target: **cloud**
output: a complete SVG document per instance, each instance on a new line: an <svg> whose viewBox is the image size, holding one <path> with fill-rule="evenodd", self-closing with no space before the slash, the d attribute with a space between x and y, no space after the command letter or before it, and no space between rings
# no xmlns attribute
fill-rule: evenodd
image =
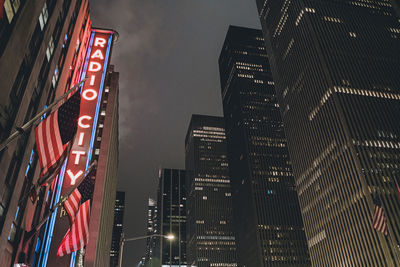
<svg viewBox="0 0 400 267"><path fill-rule="evenodd" d="M120 73L119 118L120 143L119 188L126 192L125 232L127 237L144 235L146 231L146 213L147 197L156 195L157 178L159 165L166 168L184 168L184 139L190 118L193 113L216 115L222 115L218 68L217 61L229 24L260 28L254 0L91 0L92 21L95 27L113 28L119 32L119 41L113 48L111 62ZM126 247L124 266L130 266L137 263L144 254L145 244L139 242Z"/></svg>

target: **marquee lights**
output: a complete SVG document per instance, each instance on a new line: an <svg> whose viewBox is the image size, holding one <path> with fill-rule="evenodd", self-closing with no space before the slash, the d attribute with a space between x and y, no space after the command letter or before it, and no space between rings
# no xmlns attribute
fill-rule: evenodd
<svg viewBox="0 0 400 267"><path fill-rule="evenodd" d="M86 171L87 164L90 159L96 127L99 109L101 101L102 90L108 62L108 58L112 40L112 32L96 30L92 30L91 36L84 69L81 77L88 77L82 88L81 97L81 105L80 116L78 120L78 128L74 144L72 148L66 170L66 175L64 182L63 190L67 190L71 186L75 184L77 179Z"/></svg>

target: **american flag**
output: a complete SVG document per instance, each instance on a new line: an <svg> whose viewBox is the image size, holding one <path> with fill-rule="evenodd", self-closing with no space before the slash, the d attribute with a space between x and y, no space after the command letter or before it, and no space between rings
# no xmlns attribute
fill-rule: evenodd
<svg viewBox="0 0 400 267"><path fill-rule="evenodd" d="M388 235L388 227L386 218L385 213L381 205L377 202L375 204L375 208L373 218L373 222L372 226L378 231L385 235Z"/></svg>
<svg viewBox="0 0 400 267"><path fill-rule="evenodd" d="M73 224L72 225L64 237L57 251L57 256L61 257L67 254L69 254L82 248L88 243L89 237L89 230L90 208L90 200L85 201L80 207Z"/></svg>
<svg viewBox="0 0 400 267"><path fill-rule="evenodd" d="M95 170L93 168L92 171L88 174L74 191L71 195L78 191L81 197L80 199L83 203L79 208L79 210L71 226L62 241L59 247L57 252L57 256L60 257L78 250L85 246L88 242L89 236L88 228L90 216L90 202L93 196L94 184L95 181L92 177L91 173Z"/></svg>
<svg viewBox="0 0 400 267"><path fill-rule="evenodd" d="M79 185L78 187L77 187L80 192L82 196L82 202L84 202L89 199L92 199L93 194L94 190L95 180L93 174L95 172L95 168L93 168L89 173L83 180Z"/></svg>
<svg viewBox="0 0 400 267"><path fill-rule="evenodd" d="M67 144L73 139L77 130L77 125L80 109L80 90L77 90L70 98L55 111L53 112L35 128L35 132L36 144L38 152L40 165L42 170L40 175L43 176L47 173L54 171L58 161L66 156L65 155Z"/></svg>
<svg viewBox="0 0 400 267"><path fill-rule="evenodd" d="M81 202L81 194L78 189L75 189L72 193L64 203L64 207L68 214L70 222L70 225L72 225L75 219L76 214L79 208L80 200Z"/></svg>

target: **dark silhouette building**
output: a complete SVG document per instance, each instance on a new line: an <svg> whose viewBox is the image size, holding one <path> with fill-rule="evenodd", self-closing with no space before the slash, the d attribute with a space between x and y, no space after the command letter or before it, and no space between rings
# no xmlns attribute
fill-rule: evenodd
<svg viewBox="0 0 400 267"><path fill-rule="evenodd" d="M263 42L262 32L259 30L230 26L219 59L219 63L224 115L226 123L226 130L230 176L232 188L233 209L235 230L238 254L238 266L242 267L273 266L309 266L310 262L308 252L290 160L288 153L286 140L275 94L274 84Z"/></svg>
<svg viewBox="0 0 400 267"><path fill-rule="evenodd" d="M110 254L110 267L117 267L118 265L120 249L120 245L121 237L123 230L123 224L125 205L125 192L121 191L117 191L116 194L115 204L114 211L114 223L113 225L112 236Z"/></svg>
<svg viewBox="0 0 400 267"><path fill-rule="evenodd" d="M169 240L164 237L156 236L156 247L154 252L154 256L151 261L151 266L186 266L187 262L186 257L186 197L185 174L185 170L173 169L161 169L159 173L159 183L157 197L157 204L158 214L156 222L158 235L166 236L171 235L175 236L173 240Z"/></svg>
<svg viewBox="0 0 400 267"><path fill-rule="evenodd" d="M156 239L159 237L152 237L150 236L158 234L157 229L157 216L158 214L156 202L153 198L149 198L148 204L147 225L147 236L149 236L150 237L146 239L146 254L143 260L143 264L146 266L151 266L150 263L153 257L156 243Z"/></svg>
<svg viewBox="0 0 400 267"><path fill-rule="evenodd" d="M192 115L185 142L185 160L187 192L187 254L189 266L208 267L212 266L229 267L237 266L235 239L233 231L232 204L226 145L225 128L224 118L220 117L200 115Z"/></svg>
<svg viewBox="0 0 400 267"><path fill-rule="evenodd" d="M400 131L400 24L391 1L269 1L259 0L257 2L274 79L288 142L312 263L316 266L400 266L400 204L396 190L395 180L399 181ZM389 238L371 228L374 211L374 201L379 201L385 211L389 232Z"/></svg>

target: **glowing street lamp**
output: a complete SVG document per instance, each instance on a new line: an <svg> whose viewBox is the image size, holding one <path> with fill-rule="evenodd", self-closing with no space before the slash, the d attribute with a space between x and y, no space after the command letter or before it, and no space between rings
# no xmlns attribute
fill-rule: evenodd
<svg viewBox="0 0 400 267"><path fill-rule="evenodd" d="M171 235L163 236L166 238L172 241L175 237L174 235L170 234Z"/></svg>
<svg viewBox="0 0 400 267"><path fill-rule="evenodd" d="M175 236L173 234L165 235L157 234L142 236L130 238L126 238L124 237L124 233L122 233L121 237L120 248L119 263L119 267L122 267L122 259L124 246L125 242L132 241L140 240L155 237L163 237L167 239L171 242L175 239Z"/></svg>

